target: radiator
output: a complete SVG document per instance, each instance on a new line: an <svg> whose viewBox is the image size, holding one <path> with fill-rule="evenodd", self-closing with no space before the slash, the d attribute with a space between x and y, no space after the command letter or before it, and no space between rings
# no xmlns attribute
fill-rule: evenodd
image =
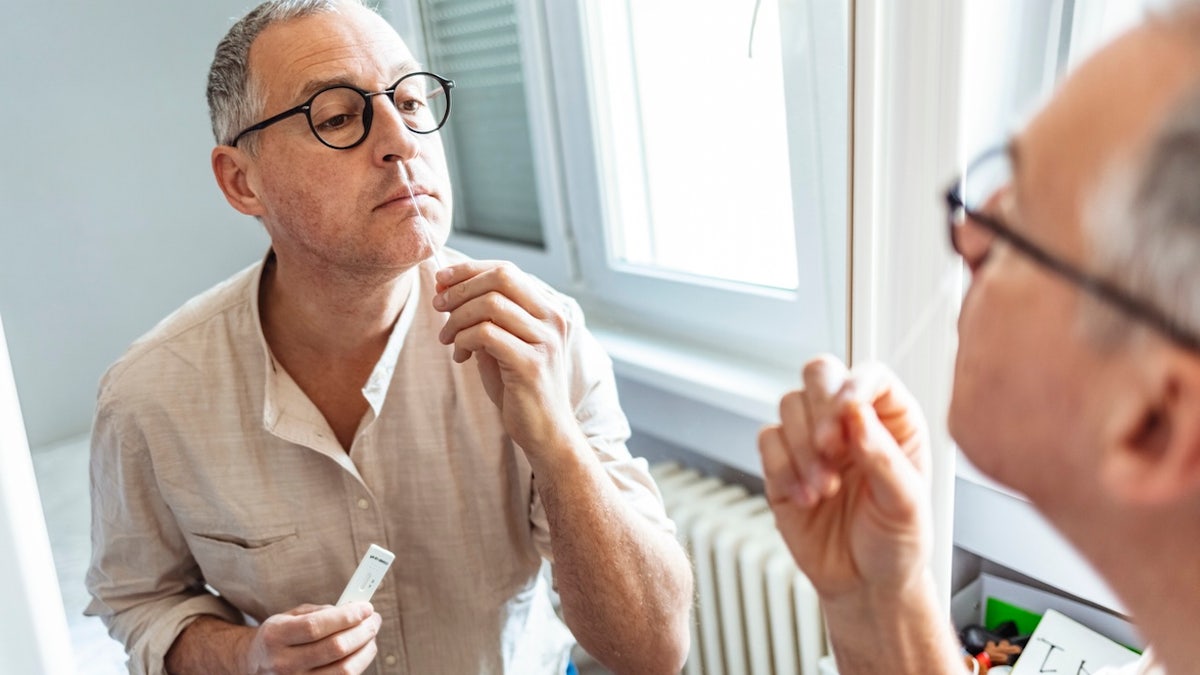
<svg viewBox="0 0 1200 675"><path fill-rule="evenodd" d="M825 653L822 619L815 592L805 576L799 572L774 526L773 517L763 496L750 494L743 486L731 485L674 463L661 463L650 468L661 490L668 513L676 523L678 536L694 563L698 600L692 625L692 648L684 670L687 675L819 675L818 662Z"/></svg>

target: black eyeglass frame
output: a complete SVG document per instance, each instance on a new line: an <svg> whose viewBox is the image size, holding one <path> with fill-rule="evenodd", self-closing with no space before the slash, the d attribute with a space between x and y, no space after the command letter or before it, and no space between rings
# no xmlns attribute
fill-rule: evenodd
<svg viewBox="0 0 1200 675"><path fill-rule="evenodd" d="M360 145L369 134L373 120L374 108L371 104L371 98L385 94L394 99L396 90L405 79L417 76L430 76L441 84L446 100L446 108L442 118L434 128L429 130L417 130L405 123L405 127L416 134L429 134L440 130L449 118L451 109L451 91L455 85L454 81L428 71L419 71L405 74L387 89L375 92L369 92L349 84L341 84L323 88L315 93L305 102L246 128L239 133L228 145L236 147L239 140L247 134L267 127L297 114L303 113L314 136L325 146L338 150L348 150ZM365 102L362 123L363 131L361 137L352 144L344 146L333 145L321 137L314 125L311 115L311 107L316 98L328 91L339 88L350 89L362 96Z"/></svg>
<svg viewBox="0 0 1200 675"><path fill-rule="evenodd" d="M961 177L950 185L945 194L949 240L952 250L965 259L964 253L959 249L955 235L956 229L965 226L965 219L970 219L1056 275L1076 285L1089 294L1111 304L1132 318L1158 331L1182 347L1200 353L1200 337L1151 303L1136 297L1105 279L1085 271L1049 252L996 218L969 208L962 197L962 186L972 170L997 155L1009 153L1009 145L1004 145L987 150L971 163ZM959 225L957 217L961 213L964 217L963 223Z"/></svg>

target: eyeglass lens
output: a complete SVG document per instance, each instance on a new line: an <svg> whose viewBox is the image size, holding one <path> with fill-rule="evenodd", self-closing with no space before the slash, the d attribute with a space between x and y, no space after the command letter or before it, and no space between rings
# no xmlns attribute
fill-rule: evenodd
<svg viewBox="0 0 1200 675"><path fill-rule="evenodd" d="M1006 151L994 151L970 166L964 175L961 190L961 195L967 210L973 212L984 212L988 202L1010 183L1012 176L1011 158Z"/></svg>
<svg viewBox="0 0 1200 675"><path fill-rule="evenodd" d="M951 235L955 249L972 268L986 257L994 241L996 234L991 228L969 217L968 213L979 215L995 211L995 204L990 203L1009 185L1012 175L1011 161L1006 151L997 151L989 154L971 165L964 174L960 186L960 196L965 207L953 215Z"/></svg>
<svg viewBox="0 0 1200 675"><path fill-rule="evenodd" d="M319 93L312 101L309 113L312 129L323 142L338 148L350 147L366 136L369 101L361 92L348 87L334 87ZM414 132L427 133L437 130L444 122L448 111L448 103L445 90L441 82L428 75L416 74L403 78L397 85L393 99L395 107L400 113L406 126Z"/></svg>

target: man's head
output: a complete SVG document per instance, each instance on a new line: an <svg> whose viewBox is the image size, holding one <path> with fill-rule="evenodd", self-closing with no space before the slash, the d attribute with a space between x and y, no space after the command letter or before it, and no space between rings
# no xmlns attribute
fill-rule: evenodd
<svg viewBox="0 0 1200 675"><path fill-rule="evenodd" d="M1122 312L1008 243L998 239L984 258L972 261L973 280L960 316L960 344L950 416L951 432L971 459L989 474L1023 492L1078 541L1082 522L1172 502L1200 510L1200 354ZM1175 130L1195 125L1200 49L1200 17L1193 8L1167 18L1153 20L1123 36L1084 64L1012 143L1013 181L986 209L988 213L1066 265L1100 278L1200 334L1200 276L1194 263L1200 255L1200 190L1180 176L1163 181L1164 176L1200 163L1200 139L1180 148Z"/></svg>
<svg viewBox="0 0 1200 675"><path fill-rule="evenodd" d="M215 176L228 201L238 210L262 219L281 263L320 274L369 278L393 276L430 255L449 233L451 190L439 133L415 134L388 95L370 96L370 128L362 143L340 150L323 143L310 121L313 111L302 111L248 132L267 119L305 103L322 88L343 84L371 94L390 88L404 75L422 70L392 26L357 0L273 0L260 5L236 24L219 44L209 76L208 95L213 131L218 144L211 156ZM411 183L417 199L410 199L407 184Z"/></svg>

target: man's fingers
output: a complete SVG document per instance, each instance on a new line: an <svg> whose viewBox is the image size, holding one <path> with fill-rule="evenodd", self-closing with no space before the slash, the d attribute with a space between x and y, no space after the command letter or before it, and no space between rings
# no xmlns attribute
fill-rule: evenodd
<svg viewBox="0 0 1200 675"><path fill-rule="evenodd" d="M841 361L832 355L821 355L807 362L802 371L802 377L806 392L808 392L815 407L821 407L829 404L843 385L849 375L849 371Z"/></svg>
<svg viewBox="0 0 1200 675"><path fill-rule="evenodd" d="M491 291L480 296L473 298L462 304L450 313L439 335L440 341L445 345L453 342L457 333L476 324L490 321L519 339L532 344L546 341L548 337L541 323L509 298L496 291Z"/></svg>
<svg viewBox="0 0 1200 675"><path fill-rule="evenodd" d="M529 353L533 346L517 338L507 331L491 322L483 322L466 328L458 332L454 337L454 361L465 362L474 352L485 352L501 364L514 368L527 361L536 366L537 361L528 359Z"/></svg>
<svg viewBox="0 0 1200 675"><path fill-rule="evenodd" d="M561 313L561 303L550 294L547 289L509 262L487 261L483 263L474 261L455 265L437 271L437 294L432 302L438 311L452 312L471 300L493 292L503 295L538 320L548 320Z"/></svg>
<svg viewBox="0 0 1200 675"><path fill-rule="evenodd" d="M353 656L374 640L377 634L382 620L381 615L373 614L345 629L330 635L316 642L299 647L301 662L308 664L313 668L339 663Z"/></svg>
<svg viewBox="0 0 1200 675"><path fill-rule="evenodd" d="M863 403L871 406L878 419L918 468L923 471L925 463L924 452L928 435L924 416L916 399L893 372L883 364L871 362L856 366L839 395L842 404Z"/></svg>
<svg viewBox="0 0 1200 675"><path fill-rule="evenodd" d="M437 284L437 293L460 282L473 277L499 264L502 261L486 260L467 260L441 268L435 274L435 280Z"/></svg>
<svg viewBox="0 0 1200 675"><path fill-rule="evenodd" d="M286 615L293 616L297 616L314 612L331 606L329 605L304 604L283 613Z"/></svg>
<svg viewBox="0 0 1200 675"><path fill-rule="evenodd" d="M376 641L372 638L356 652L335 663L312 671L321 675L343 675L347 673L361 673L366 671L377 655L378 649Z"/></svg>
<svg viewBox="0 0 1200 675"><path fill-rule="evenodd" d="M906 455L869 405L862 403L845 408L844 413L850 451L857 454L856 463L861 469L870 489L872 498L881 511L890 517L905 520L913 518L919 502L923 497L921 477L917 469Z"/></svg>
<svg viewBox="0 0 1200 675"><path fill-rule="evenodd" d="M829 462L823 457L814 434L814 417L809 392L806 390L789 392L780 401L781 434L783 442L792 462L814 495L828 497L835 493L839 481Z"/></svg>
<svg viewBox="0 0 1200 675"><path fill-rule="evenodd" d="M764 486L765 495L769 503L773 505L789 501L800 507L808 508L816 504L818 500L817 493L809 487L793 462L791 454L788 449L780 426L771 426L763 429L759 434L758 443L763 470Z"/></svg>
<svg viewBox="0 0 1200 675"><path fill-rule="evenodd" d="M337 607L304 605L288 612L268 619L262 626L271 632L272 641L284 645L302 645L318 641L331 635L345 630L360 623L374 613L370 604L365 602L356 602Z"/></svg>
<svg viewBox="0 0 1200 675"><path fill-rule="evenodd" d="M849 375L847 368L839 359L831 355L823 355L809 361L803 369L802 376L804 383L805 411L808 416L808 436L804 450L814 457L799 457L805 464L809 485L821 495L827 497L835 494L840 485L839 473L844 464L845 442L837 397ZM799 440L789 436L794 443Z"/></svg>

